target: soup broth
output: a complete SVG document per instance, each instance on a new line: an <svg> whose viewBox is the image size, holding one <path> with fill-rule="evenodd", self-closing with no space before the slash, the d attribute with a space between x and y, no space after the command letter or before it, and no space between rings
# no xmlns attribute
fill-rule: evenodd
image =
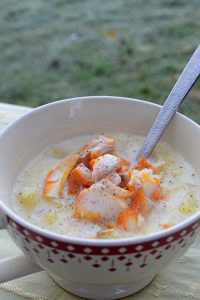
<svg viewBox="0 0 200 300"><path fill-rule="evenodd" d="M57 145L53 145L37 156L21 173L17 179L13 193L13 204L16 212L30 222L40 227L66 236L96 239L107 239L139 236L170 228L198 211L199 207L199 181L196 171L185 159L165 142L160 142L153 152L149 160L142 158L138 164L134 165L136 155L143 141L143 137L125 133L106 132L99 135L90 135L74 138Z"/></svg>

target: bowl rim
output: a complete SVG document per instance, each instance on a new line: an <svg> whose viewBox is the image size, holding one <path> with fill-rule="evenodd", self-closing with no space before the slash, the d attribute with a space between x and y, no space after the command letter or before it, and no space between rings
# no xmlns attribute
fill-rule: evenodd
<svg viewBox="0 0 200 300"><path fill-rule="evenodd" d="M52 240L59 241L68 244L74 244L105 247L114 246L120 246L132 244L140 244L166 237L174 234L185 229L194 223L200 220L200 211L180 222L169 229L157 231L146 235L141 236L129 237L113 239L95 239L85 238L66 236L49 230L43 229L38 226L31 223L24 219L12 210L0 199L0 213L3 212L3 218L8 217L26 229L30 230L37 234L48 238ZM113 96L85 96L83 97L77 97L66 99L59 100L49 103L43 105L33 109L27 112L23 115L12 122L3 128L0 133L0 140L10 130L17 124L25 121L30 115L35 114L39 111L44 110L51 108L65 102L80 101L87 100L98 101L103 99L111 102L114 100L131 102L149 106L156 107L159 109L163 106L150 102L143 100L133 98ZM200 130L200 125L186 116L176 111L175 117L182 119L196 127Z"/></svg>

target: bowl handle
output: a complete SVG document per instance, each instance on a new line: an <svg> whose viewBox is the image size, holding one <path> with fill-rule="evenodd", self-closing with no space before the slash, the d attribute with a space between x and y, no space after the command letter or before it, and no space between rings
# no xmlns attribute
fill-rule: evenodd
<svg viewBox="0 0 200 300"><path fill-rule="evenodd" d="M27 275L41 271L41 268L29 257L24 254L22 254L17 256L5 258L6 259L0 259L0 283L1 283L21 277ZM0 229L5 229L6 225L3 219L0 214Z"/></svg>
<svg viewBox="0 0 200 300"><path fill-rule="evenodd" d="M1 269L0 276L0 283L1 283L12 280L18 278L41 271L41 268L29 257L24 254L23 254L16 256L7 258L0 260L0 271Z"/></svg>

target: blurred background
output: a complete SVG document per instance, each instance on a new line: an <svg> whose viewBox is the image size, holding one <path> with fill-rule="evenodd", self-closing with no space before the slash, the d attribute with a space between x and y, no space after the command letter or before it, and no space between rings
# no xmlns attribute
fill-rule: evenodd
<svg viewBox="0 0 200 300"><path fill-rule="evenodd" d="M190 56L200 42L200 0L124 0L31 0L0 0L0 102L2 102L35 107L53 101L71 97L91 95L115 95L142 99L153 102L162 104ZM200 124L200 82L197 82L179 110Z"/></svg>

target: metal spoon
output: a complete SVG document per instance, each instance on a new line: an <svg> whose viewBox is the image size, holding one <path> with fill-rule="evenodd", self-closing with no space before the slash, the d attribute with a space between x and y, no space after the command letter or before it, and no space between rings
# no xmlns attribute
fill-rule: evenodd
<svg viewBox="0 0 200 300"><path fill-rule="evenodd" d="M165 130L169 123L172 119L176 112L195 82L200 74L200 43L199 45L193 54L179 77L161 109L154 122L136 158L136 162L143 156L148 158Z"/></svg>

